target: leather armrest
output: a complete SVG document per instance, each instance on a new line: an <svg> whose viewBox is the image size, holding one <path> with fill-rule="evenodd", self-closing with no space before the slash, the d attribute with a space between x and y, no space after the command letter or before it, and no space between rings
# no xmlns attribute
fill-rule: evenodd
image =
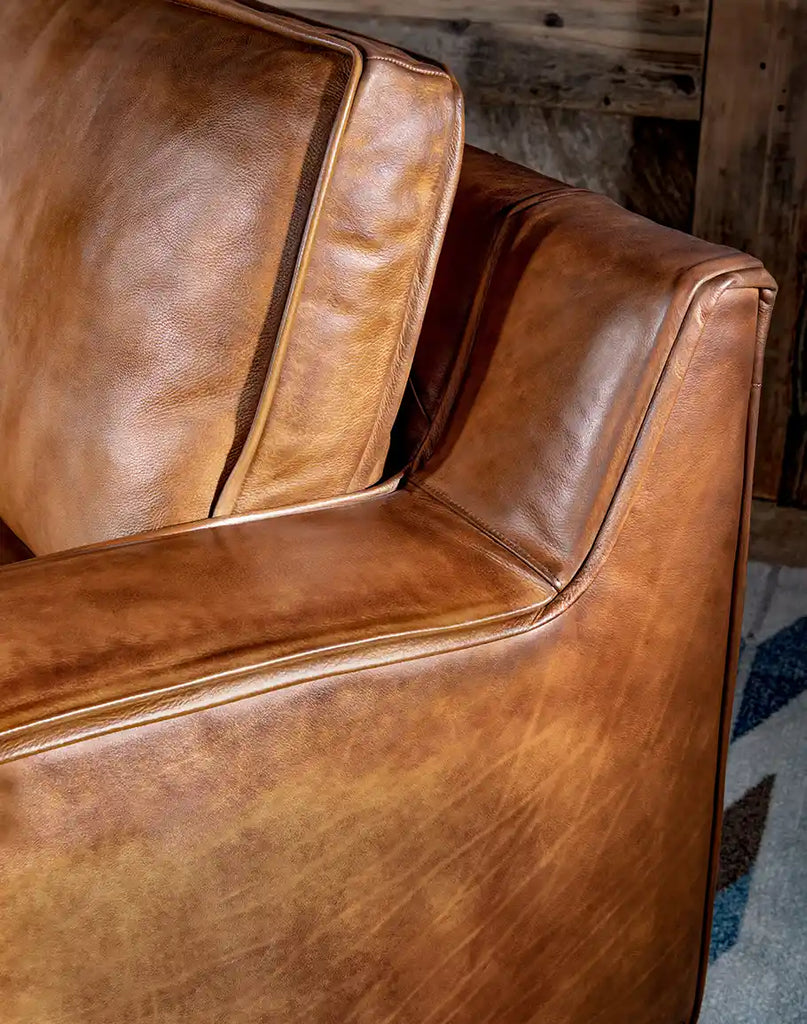
<svg viewBox="0 0 807 1024"><path fill-rule="evenodd" d="M668 402L698 346L709 349L738 292L756 295L759 343L763 344L776 285L755 258L666 228L624 210L606 197L571 187L468 147L434 293L413 370L409 397L419 416L407 418L410 448L421 429L420 451L414 462L415 480L506 542L554 586L565 587L582 566L600 531L651 405L665 378ZM722 359L753 359L755 330L738 330L734 351L720 354Z"/></svg>
<svg viewBox="0 0 807 1024"><path fill-rule="evenodd" d="M626 220L575 195L559 198L551 219L507 220L493 266L535 268L499 291L495 268L456 374L457 413L428 439L418 470L403 490L309 512L232 521L0 569L0 882L4 1019L11 1024L97 1024L144 1018L175 1024L282 1022L286 1024L520 1024L532 1018L569 1024L694 1021L703 986L742 595L757 401L770 281L733 253L692 273L661 269L665 259L633 257L635 276L626 289L613 269L628 258ZM572 308L574 268L584 279ZM648 228L647 246L668 245Z"/></svg>
<svg viewBox="0 0 807 1024"><path fill-rule="evenodd" d="M356 500L302 514L219 521L130 542L105 545L6 567L0 576L0 755L7 760L92 736L341 671L457 646L525 624L555 593L492 540L423 492L402 491L370 500Z"/></svg>

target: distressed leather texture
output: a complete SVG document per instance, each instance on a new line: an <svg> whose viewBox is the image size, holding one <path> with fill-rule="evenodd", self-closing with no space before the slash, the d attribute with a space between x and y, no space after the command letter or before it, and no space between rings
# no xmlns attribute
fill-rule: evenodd
<svg viewBox="0 0 807 1024"><path fill-rule="evenodd" d="M4 1020L12 1024L106 1024L110 1021L350 1024L694 1024L705 977L730 711L739 639L762 354L776 285L755 259L649 224L605 200L469 149L390 459L404 474L372 492L284 512L242 515L13 564L0 570L0 917Z"/></svg>
<svg viewBox="0 0 807 1024"><path fill-rule="evenodd" d="M386 46L234 0L6 0L0 39L0 505L2 520L38 555L208 517L275 508L360 491L379 480L421 324L462 158L462 103L455 81L439 66Z"/></svg>

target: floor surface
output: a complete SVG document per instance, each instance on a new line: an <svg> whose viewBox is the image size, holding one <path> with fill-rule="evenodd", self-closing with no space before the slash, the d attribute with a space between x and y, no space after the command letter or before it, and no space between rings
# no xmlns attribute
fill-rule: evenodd
<svg viewBox="0 0 807 1024"><path fill-rule="evenodd" d="M750 565L734 722L729 753L721 866L712 939L712 962L700 1024L807 1024L807 569L754 561ZM805 536L792 550L807 553Z"/></svg>

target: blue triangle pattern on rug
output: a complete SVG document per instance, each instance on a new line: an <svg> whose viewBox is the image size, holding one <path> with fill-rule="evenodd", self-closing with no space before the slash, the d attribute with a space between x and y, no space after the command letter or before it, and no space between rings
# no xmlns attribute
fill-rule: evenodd
<svg viewBox="0 0 807 1024"><path fill-rule="evenodd" d="M718 880L714 908L710 953L710 963L734 946L738 940L749 895L753 869L757 859L767 821L776 776L768 775L727 809L724 815Z"/></svg>
<svg viewBox="0 0 807 1024"><path fill-rule="evenodd" d="M807 688L807 617L803 617L761 644L757 650L733 729L732 741L751 731Z"/></svg>
<svg viewBox="0 0 807 1024"><path fill-rule="evenodd" d="M751 873L749 872L727 888L716 893L709 959L710 965L737 943L750 891Z"/></svg>
<svg viewBox="0 0 807 1024"><path fill-rule="evenodd" d="M807 1024L807 942L807 805L804 798L807 763L807 569L756 562L749 565L749 584L731 744L728 751L727 792L709 959L710 965L700 1018L701 1024Z"/></svg>

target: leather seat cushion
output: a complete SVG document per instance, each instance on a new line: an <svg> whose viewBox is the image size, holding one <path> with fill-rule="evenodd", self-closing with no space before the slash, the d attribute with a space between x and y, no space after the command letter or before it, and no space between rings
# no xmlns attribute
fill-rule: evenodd
<svg viewBox="0 0 807 1024"><path fill-rule="evenodd" d="M5 0L0 49L0 516L37 555L224 513L248 512L326 498L364 488L379 478L416 342L459 172L463 109L456 84L444 69L380 44L232 0Z"/></svg>

